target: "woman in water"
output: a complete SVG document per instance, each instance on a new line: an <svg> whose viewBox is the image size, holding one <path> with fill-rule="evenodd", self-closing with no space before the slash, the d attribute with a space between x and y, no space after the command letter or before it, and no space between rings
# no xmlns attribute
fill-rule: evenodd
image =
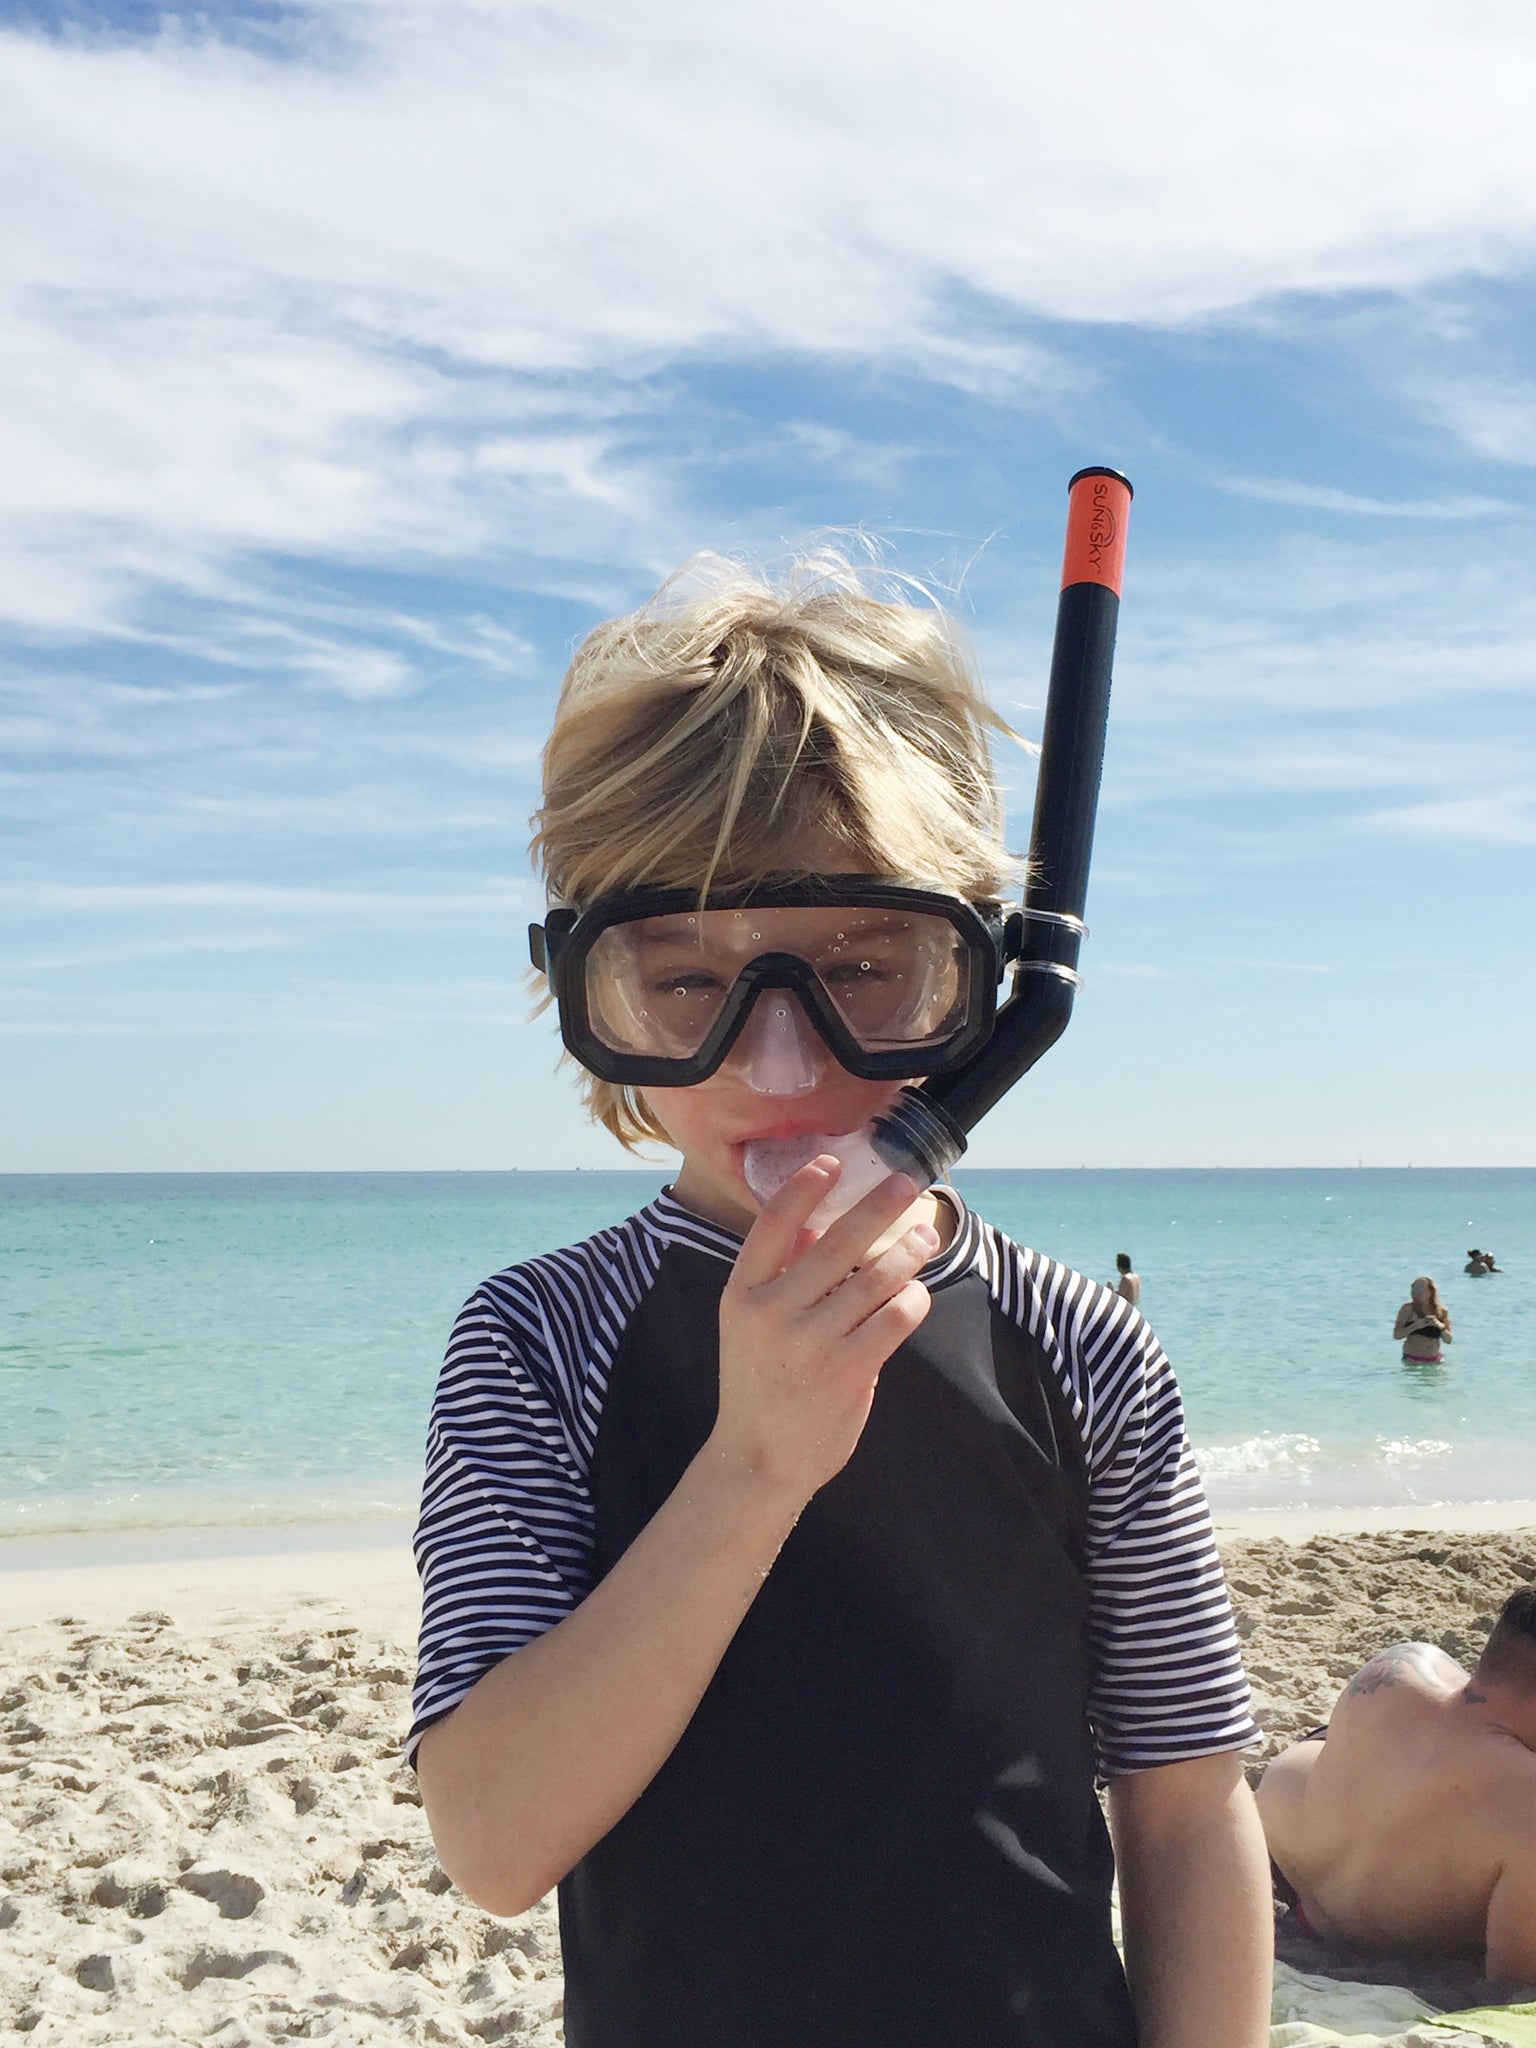
<svg viewBox="0 0 1536 2048"><path fill-rule="evenodd" d="M1394 1339L1403 1340L1403 1361L1415 1363L1439 1363L1442 1358L1442 1343L1451 1341L1451 1317L1440 1301L1435 1283L1425 1275L1412 1281L1411 1297L1398 1311L1393 1331Z"/></svg>

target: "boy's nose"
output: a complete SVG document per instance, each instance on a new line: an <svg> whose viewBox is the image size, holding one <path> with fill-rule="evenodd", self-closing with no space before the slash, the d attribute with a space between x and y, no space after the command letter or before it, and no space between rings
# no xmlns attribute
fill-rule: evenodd
<svg viewBox="0 0 1536 2048"><path fill-rule="evenodd" d="M806 1093L818 1084L830 1055L797 999L786 990L767 989L759 997L729 1058L752 1092L770 1096L791 1096Z"/></svg>

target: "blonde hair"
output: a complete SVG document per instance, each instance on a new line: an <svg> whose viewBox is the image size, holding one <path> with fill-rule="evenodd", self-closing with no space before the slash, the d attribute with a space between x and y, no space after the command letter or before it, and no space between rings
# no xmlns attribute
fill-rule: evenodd
<svg viewBox="0 0 1536 2048"><path fill-rule="evenodd" d="M952 621L937 605L871 594L868 578L841 556L823 552L802 558L780 583L711 554L688 563L638 612L597 626L580 645L565 677L543 763L544 803L535 815L532 851L553 900L578 908L617 888L650 883L700 889L804 872L861 871L921 881L975 899L994 897L1018 868L1002 844L1002 810L986 735L1010 730L985 703ZM584 1077L588 1110L625 1145L665 1136L636 1092ZM807 869L803 849L814 844L828 852Z"/></svg>
<svg viewBox="0 0 1536 2048"><path fill-rule="evenodd" d="M1452 1317L1442 1302L1434 1280L1428 1276L1422 1274L1413 1280L1410 1291L1410 1296L1421 1287L1426 1291L1431 1313L1441 1322L1447 1335L1452 1332Z"/></svg>

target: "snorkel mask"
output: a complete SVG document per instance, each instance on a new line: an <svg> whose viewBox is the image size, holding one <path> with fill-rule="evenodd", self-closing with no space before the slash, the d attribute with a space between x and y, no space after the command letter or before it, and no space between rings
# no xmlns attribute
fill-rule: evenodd
<svg viewBox="0 0 1536 2048"><path fill-rule="evenodd" d="M605 1081L642 1087L694 1086L733 1058L755 1093L789 1097L815 1088L829 1057L860 1078L919 1081L861 1132L758 1140L746 1147L745 1177L764 1202L791 1173L823 1152L838 1156L844 1171L813 1221L827 1221L892 1172L904 1172L925 1189L963 1156L969 1131L1064 1032L1073 1004L1106 727L1131 485L1116 471L1094 467L1072 477L1063 573L1033 819L1028 886L1022 908L970 902L918 884L859 876L822 876L705 895L687 889L637 888L600 899L580 912L556 908L530 930L530 953L556 995L564 1044L579 1062ZM996 990L1012 967L1012 994L999 1006Z"/></svg>
<svg viewBox="0 0 1536 2048"><path fill-rule="evenodd" d="M699 1084L734 1055L756 1093L793 1095L815 1085L825 1054L860 1078L903 1080L952 1072L989 1040L1005 964L1018 956L1023 918L921 886L857 875L808 878L707 894L675 888L638 888L602 898L580 913L555 911L533 933L533 952L557 996L564 1043L580 1063L604 1080L637 1086L678 1087Z"/></svg>

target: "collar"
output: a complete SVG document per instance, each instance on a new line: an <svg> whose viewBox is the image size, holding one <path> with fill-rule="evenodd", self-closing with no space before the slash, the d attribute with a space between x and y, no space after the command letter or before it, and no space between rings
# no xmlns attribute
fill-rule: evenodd
<svg viewBox="0 0 1536 2048"><path fill-rule="evenodd" d="M743 1242L742 1235L698 1216L681 1204L668 1186L635 1218L651 1236L668 1245L682 1245L733 1264ZM982 1246L983 1226L950 1185L937 1183L930 1191L953 1211L956 1226L950 1243L920 1270L916 1277L931 1291L953 1283L977 1266Z"/></svg>

